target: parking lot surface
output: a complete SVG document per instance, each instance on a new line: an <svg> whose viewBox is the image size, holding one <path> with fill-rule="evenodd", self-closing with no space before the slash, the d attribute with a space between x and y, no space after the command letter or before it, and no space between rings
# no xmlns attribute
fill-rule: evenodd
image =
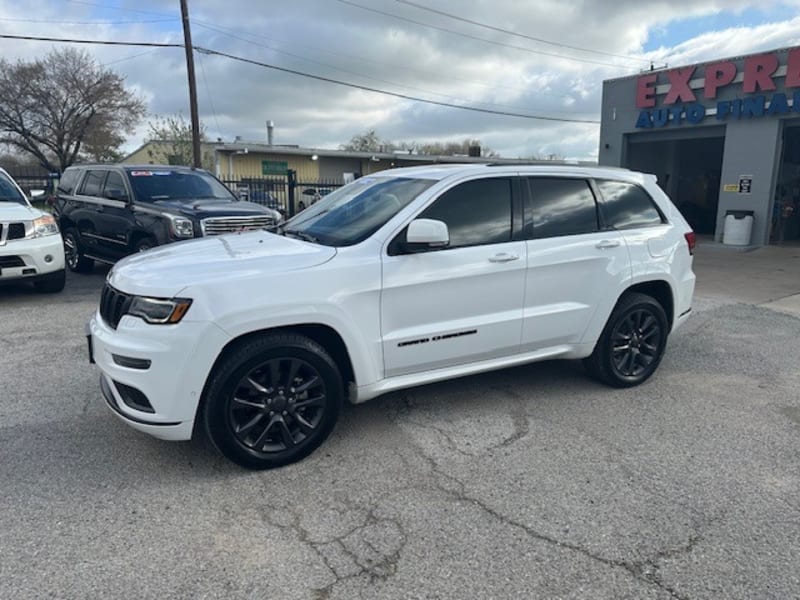
<svg viewBox="0 0 800 600"><path fill-rule="evenodd" d="M220 458L203 438L180 444L159 441L133 431L114 417L100 397L97 370L87 362L83 324L96 305L106 270L98 267L91 276L70 275L63 294L40 296L22 286L0 286L0 595L4 598L432 598L790 598L800 593L800 317L769 307L800 292L800 248L738 253L701 246L697 258L698 288L693 319L671 338L661 370L639 389L613 390L590 381L576 362L549 362L407 390L345 410L332 438L305 462L271 472L247 472Z"/></svg>

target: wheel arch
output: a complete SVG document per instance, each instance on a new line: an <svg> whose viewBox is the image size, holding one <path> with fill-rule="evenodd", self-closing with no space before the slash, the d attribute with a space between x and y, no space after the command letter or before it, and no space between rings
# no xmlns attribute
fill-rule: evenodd
<svg viewBox="0 0 800 600"><path fill-rule="evenodd" d="M270 334L291 333L305 336L319 344L327 351L338 367L343 380L345 397L347 397L348 385L356 382L355 372L349 352L341 334L331 326L319 323L302 323L255 330L242 334L231 340L221 349L213 363L206 377L196 414L201 415L205 404L206 394L214 373L221 362L243 344L252 339L261 336ZM196 417L195 426L199 422Z"/></svg>
<svg viewBox="0 0 800 600"><path fill-rule="evenodd" d="M674 322L674 295L671 285L666 281L662 279L657 279L638 283L630 286L620 296L619 301L625 294L632 293L639 293L647 295L653 298L660 304L667 316L668 324L668 330L671 329Z"/></svg>

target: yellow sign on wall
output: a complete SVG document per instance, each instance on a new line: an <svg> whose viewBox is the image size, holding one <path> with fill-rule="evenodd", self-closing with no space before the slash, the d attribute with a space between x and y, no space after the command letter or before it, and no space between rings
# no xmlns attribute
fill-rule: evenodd
<svg viewBox="0 0 800 600"><path fill-rule="evenodd" d="M739 191L739 185L737 184L725 184L723 187L723 191L726 192L734 192L734 193Z"/></svg>

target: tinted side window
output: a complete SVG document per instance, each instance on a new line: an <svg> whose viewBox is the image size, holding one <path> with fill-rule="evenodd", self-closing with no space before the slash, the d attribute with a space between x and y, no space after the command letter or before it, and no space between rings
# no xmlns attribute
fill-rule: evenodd
<svg viewBox="0 0 800 600"><path fill-rule="evenodd" d="M533 214L533 237L544 238L589 233L599 231L596 202L588 182L580 179L538 178L530 178L529 183L531 193Z"/></svg>
<svg viewBox="0 0 800 600"><path fill-rule="evenodd" d="M597 180L596 182L603 198L602 208L605 221L608 226L618 229L622 229L653 226L662 224L664 222L661 214L656 207L652 199L645 190L634 184L623 182L607 180Z"/></svg>
<svg viewBox="0 0 800 600"><path fill-rule="evenodd" d="M89 170L84 178L80 193L87 196L95 196L99 197L101 194L102 185L105 175L105 171L99 171Z"/></svg>
<svg viewBox="0 0 800 600"><path fill-rule="evenodd" d="M450 239L450 248L498 243L511 241L512 219L511 180L506 178L476 180L461 184L446 192L417 217L440 220L448 225Z"/></svg>
<svg viewBox="0 0 800 600"><path fill-rule="evenodd" d="M81 171L76 169L67 169L61 177L58 186L58 192L66 194L72 194L78 181Z"/></svg>
<svg viewBox="0 0 800 600"><path fill-rule="evenodd" d="M114 198L127 199L128 196L122 176L117 171L109 171L105 184L103 196L110 197L107 193L111 190L115 190L117 194Z"/></svg>

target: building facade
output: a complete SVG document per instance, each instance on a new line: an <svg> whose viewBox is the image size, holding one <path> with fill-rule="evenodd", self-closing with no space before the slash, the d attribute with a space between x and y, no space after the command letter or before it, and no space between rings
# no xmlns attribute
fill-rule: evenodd
<svg viewBox="0 0 800 600"><path fill-rule="evenodd" d="M602 165L624 167L656 174L660 184L698 233L712 235L718 242L722 240L726 216L732 213L752 212L753 224L750 244L757 246L766 244L800 242L800 46L665 70L645 72L639 75L605 81L603 87L600 143L598 161Z"/></svg>

